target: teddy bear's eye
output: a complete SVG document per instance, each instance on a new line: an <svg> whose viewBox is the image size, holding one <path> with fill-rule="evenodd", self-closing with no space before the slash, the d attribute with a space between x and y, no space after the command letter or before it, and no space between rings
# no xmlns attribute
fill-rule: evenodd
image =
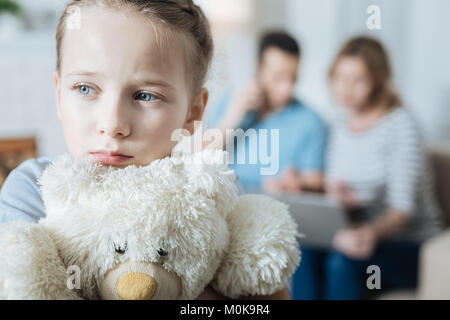
<svg viewBox="0 0 450 320"><path fill-rule="evenodd" d="M158 251L159 256L164 257L168 255L168 254L169 253L164 250L160 248Z"/></svg>
<svg viewBox="0 0 450 320"><path fill-rule="evenodd" d="M119 254L124 254L126 251L128 246L126 241L125 243L122 247L121 245L114 244L115 252Z"/></svg>

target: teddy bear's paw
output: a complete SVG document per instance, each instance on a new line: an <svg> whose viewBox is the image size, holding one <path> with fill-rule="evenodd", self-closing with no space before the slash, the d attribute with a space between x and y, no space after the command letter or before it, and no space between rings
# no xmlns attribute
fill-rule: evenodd
<svg viewBox="0 0 450 320"><path fill-rule="evenodd" d="M235 298L240 296L259 295L270 295L284 288L300 263L300 253L297 242L298 230L294 219L290 216L288 208L285 204L264 195L246 195L239 198L236 208L227 217L230 231L230 245L227 253L215 277L213 284L214 288L228 297Z"/></svg>
<svg viewBox="0 0 450 320"><path fill-rule="evenodd" d="M58 299L79 299L78 294L67 287L67 280L68 276L65 268L58 254L57 249L53 241L41 226L24 222L12 222L0 225L0 246L1 250L0 259L0 298L4 299L25 300L31 299L35 300Z"/></svg>

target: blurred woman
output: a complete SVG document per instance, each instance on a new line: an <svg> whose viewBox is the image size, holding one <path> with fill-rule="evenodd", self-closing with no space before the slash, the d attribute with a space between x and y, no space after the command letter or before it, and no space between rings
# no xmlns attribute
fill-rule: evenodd
<svg viewBox="0 0 450 320"><path fill-rule="evenodd" d="M401 106L401 101L391 86L391 69L386 51L378 41L367 37L356 37L344 44L331 66L329 77L332 92L338 104L344 108L345 115L332 129L329 148L326 174L327 192L337 198L352 214L353 223L351 228L338 232L333 239L333 250L326 252L304 247L302 263L293 278L293 299L364 299L368 283L378 286L375 278L368 281L375 269L368 269L372 264L380 268L381 290L396 288L414 288L417 284L418 256L420 243L440 231L442 226L432 187L433 181L423 142L416 124L408 111Z"/></svg>

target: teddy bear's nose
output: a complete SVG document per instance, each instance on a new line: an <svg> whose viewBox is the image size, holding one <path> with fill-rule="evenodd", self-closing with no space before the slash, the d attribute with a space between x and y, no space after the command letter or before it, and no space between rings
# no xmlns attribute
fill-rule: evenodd
<svg viewBox="0 0 450 320"><path fill-rule="evenodd" d="M116 285L117 293L121 299L126 300L150 300L153 296L156 290L156 280L152 277L143 273L133 272L125 275L118 280Z"/></svg>

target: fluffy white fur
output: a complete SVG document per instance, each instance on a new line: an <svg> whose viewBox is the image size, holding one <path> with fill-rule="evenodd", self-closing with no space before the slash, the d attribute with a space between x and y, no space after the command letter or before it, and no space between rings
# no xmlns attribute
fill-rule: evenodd
<svg viewBox="0 0 450 320"><path fill-rule="evenodd" d="M222 294L234 298L242 295L271 294L284 287L300 262L300 253L297 246L297 228L285 205L266 196L254 195L238 197L234 173L226 164L227 153L220 150L207 150L200 153L157 160L146 166L117 169L92 163L88 160L76 161L68 155L62 156L46 169L40 180L47 216L36 225L19 222L0 225L0 245L3 250L0 256L0 299L99 299L102 282L107 272L121 263L132 261L158 264L180 279L182 289L176 299L195 299L210 282ZM77 265L81 270L81 290L68 290L66 283L68 266ZM128 249L122 254L116 252L117 247ZM160 248L169 254L163 257L158 254Z"/></svg>

